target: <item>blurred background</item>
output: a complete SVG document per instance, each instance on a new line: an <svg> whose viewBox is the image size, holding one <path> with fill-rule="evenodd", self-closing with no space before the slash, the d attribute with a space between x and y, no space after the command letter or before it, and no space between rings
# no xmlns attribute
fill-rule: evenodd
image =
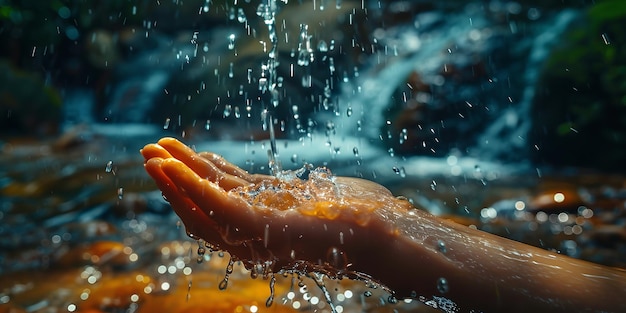
<svg viewBox="0 0 626 313"><path fill-rule="evenodd" d="M274 155L286 171L308 165L327 166L337 175L362 177L383 184L395 194L405 196L419 208L466 225L591 262L626 268L626 149L626 15L626 3L620 0L421 1L275 0L57 0L44 3L0 0L0 299L0 312L193 312L330 311L329 298L337 310L372 312L383 311L428 312L438 305L428 299L397 301L380 289L360 282L326 280L326 289L305 277L279 275L272 306L265 307L270 294L269 277L253 279L238 264L225 291L219 288L229 261L228 253L198 253L199 244L187 238L183 226L143 170L139 148L164 136L175 136L200 151L215 151L248 171L269 174L268 155Z"/></svg>

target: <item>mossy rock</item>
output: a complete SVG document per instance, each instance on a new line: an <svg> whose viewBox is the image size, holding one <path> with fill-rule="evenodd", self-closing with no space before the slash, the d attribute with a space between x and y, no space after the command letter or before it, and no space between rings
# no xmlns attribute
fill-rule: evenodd
<svg viewBox="0 0 626 313"><path fill-rule="evenodd" d="M533 158L536 162L556 167L567 167L571 166L613 171L624 171L623 163L626 158L626 152L623 148L626 143L626 28L626 2L619 0L603 1L590 8L585 16L570 31L559 48L554 51L547 61L540 78L532 112L533 127L529 136L529 144L538 146L539 150L534 153Z"/></svg>

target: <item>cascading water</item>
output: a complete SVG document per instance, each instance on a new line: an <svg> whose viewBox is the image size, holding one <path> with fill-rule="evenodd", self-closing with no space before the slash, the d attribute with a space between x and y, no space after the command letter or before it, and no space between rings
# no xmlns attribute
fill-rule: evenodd
<svg viewBox="0 0 626 313"><path fill-rule="evenodd" d="M418 72L421 80L434 90L446 88L446 78L442 77L441 71L453 57L457 63L470 62L462 58L471 58L473 53L489 60L493 75L482 79L486 81L478 86L458 86L452 91L455 95L446 95L449 102L465 102L473 110L481 109L485 112L473 121L458 119L456 128L463 129L463 124L478 124L473 132L460 131L451 139L468 143L464 150L452 149L436 154L437 158L420 158L415 161L425 163L430 170L434 164L441 164L437 168L446 172L451 168L445 165L445 156L451 155L468 166L493 162L515 162L518 169L526 167L527 152L534 145L524 140L530 128L530 108L533 104L536 83L544 61L563 33L579 13L573 10L563 10L553 16L544 18L532 27L525 27L526 34L519 41L515 35L520 31L512 21L504 28L493 21L486 9L479 9L474 5L469 5L465 11L455 14L428 12L417 14L412 25L405 25L382 31L385 35L378 41L385 46L371 60L369 70L363 70L352 84L344 84L340 104L349 109L351 114L342 114L334 119L339 138L355 137L363 138L355 148L361 151L365 150L362 146L383 141L385 134L381 133L381 125L392 123L386 116L390 102L399 86L403 85L411 72ZM442 119L440 125L436 125L439 121L431 122L437 126L432 129L434 133L449 126L450 121ZM465 113L451 109L450 116ZM433 107L438 105L432 101L425 106ZM434 143L423 140L425 147ZM419 168L414 163L406 167ZM425 173L417 169L412 174ZM460 56L456 51L461 51L465 54Z"/></svg>
<svg viewBox="0 0 626 313"><path fill-rule="evenodd" d="M520 31L514 22L494 21L494 13L478 4L468 4L464 10L453 12L426 11L415 15L411 22L374 30L375 53L352 75L337 72L332 57L325 64L317 60L304 68L327 65L330 75L341 76L335 89L341 92L337 98L318 98L320 110L314 118L317 124L326 125L326 131L308 132L296 142L288 140L270 143L271 156L278 158L271 163L300 165L302 161L325 165L340 164L347 175L373 171L395 175L391 167L404 168L405 174L418 175L432 174L438 172L460 174L458 167L471 172L479 162L483 170L487 170L486 163L506 161L524 161L524 152L534 145L523 140L530 126L529 109L532 103L536 81L543 62L558 38L577 15L577 11L565 10L536 22L541 27L526 27L524 37L515 37ZM381 126L389 122L385 114L396 91L412 72L418 72L423 82L431 85L433 90L446 93L449 101L463 102L489 112L482 117L455 121L456 125L442 119L440 129L459 127L458 135L450 140L468 143L465 149L436 149L436 154L399 161L393 151L384 147ZM228 40L223 28L216 28L213 35L193 31L192 42L162 38L155 34L150 35L157 44L122 64L119 74L121 80L112 86L110 101L104 113L105 120L120 118L137 126L159 97L170 96L163 86L177 75L198 75L200 69L191 67L192 59L201 57L199 49L208 50L201 43L207 38L217 38L209 50L220 45L227 47ZM292 41L283 45L295 48L294 65L300 65L301 56L311 55L311 41L316 36L307 34L307 25L302 25L297 42L293 42L294 34L283 34L285 25L277 27L276 15L280 5L274 0L261 2L257 12L267 30L267 38L256 38L270 47L257 77L258 88L263 97L252 101L252 105L263 105L264 131L274 130L271 125L279 122L274 116L278 110L286 110L289 105L297 108L298 103L278 103L280 96L292 92L282 85L277 69L280 60L278 51L279 41L290 36ZM442 77L440 69L450 62L468 63L473 55L481 55L490 62L492 76L477 78L486 81L472 86L460 85L450 90L447 79ZM241 145L211 143L211 150L230 155L233 149L246 151L236 163L266 164L268 154L254 147L265 144L252 142ZM84 102L85 97L73 97L69 90L66 103L68 122L103 120L91 116ZM95 123L95 127L106 133L112 133L110 129ZM329 49L327 43L320 40L319 51ZM170 124L175 125L181 116L172 116ZM463 132L464 127L473 127L479 131ZM329 109L324 105L328 101L333 101L333 107ZM453 156L457 161L450 165L448 156ZM280 145L283 153L279 158L277 150ZM250 28L242 15L243 26ZM132 110L124 109L132 102ZM433 144L424 139L424 146ZM73 105L73 99L82 99ZM295 76L283 79L300 79ZM119 123L114 129L119 132Z"/></svg>
<svg viewBox="0 0 626 313"><path fill-rule="evenodd" d="M487 126L479 137L477 144L477 154L484 158L512 157L518 161L527 157L527 151L533 147L534 143L525 140L532 124L530 113L534 98L536 85L542 66L559 39L579 13L572 10L564 10L544 23L552 25L548 27L542 27L543 31L535 36L531 44L530 51L523 76L520 99L516 105L507 107L491 124Z"/></svg>

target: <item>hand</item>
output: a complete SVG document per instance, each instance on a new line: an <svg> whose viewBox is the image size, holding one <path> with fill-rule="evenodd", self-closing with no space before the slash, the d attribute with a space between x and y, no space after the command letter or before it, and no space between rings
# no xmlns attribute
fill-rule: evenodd
<svg viewBox="0 0 626 313"><path fill-rule="evenodd" d="M626 289L626 272L574 259L449 222L412 208L408 201L396 198L385 188L372 182L353 178L334 177L325 169L312 170L304 180L292 172L286 172L278 177L250 174L212 153L198 153L173 138L163 138L156 144L149 144L141 151L146 160L145 167L183 222L190 236L203 239L220 249L227 250L248 268L265 274L286 271L304 274L314 271L324 273L332 277L354 277L379 282L399 297L420 296L463 310L526 312L535 310L557 312L583 311L625 311L626 305L622 298Z"/></svg>
<svg viewBox="0 0 626 313"><path fill-rule="evenodd" d="M294 270L306 272L315 270L334 276L361 276L366 268L355 267L357 261L376 248L374 244L389 245L382 237L367 239L378 230L393 235L393 226L381 222L390 211L413 209L407 201L395 198L386 188L367 180L332 176L328 170L320 169L310 171L307 179L301 179L293 172L284 172L281 178L265 175L252 175L228 162L218 155L206 152L197 153L174 138L163 138L156 144L149 144L141 151L146 161L145 167L183 222L190 237L203 239L217 248L227 250L250 268L260 265L267 271Z"/></svg>

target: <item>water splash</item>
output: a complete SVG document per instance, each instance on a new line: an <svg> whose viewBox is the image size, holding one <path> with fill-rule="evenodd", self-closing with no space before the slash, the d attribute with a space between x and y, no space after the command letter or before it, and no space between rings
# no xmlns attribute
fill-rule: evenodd
<svg viewBox="0 0 626 313"><path fill-rule="evenodd" d="M335 313L339 313L338 312L335 305L332 300L330 293L327 288L324 281L324 274L315 272L311 273L307 275L312 278L318 287L322 292L326 301L329 305L331 312Z"/></svg>

